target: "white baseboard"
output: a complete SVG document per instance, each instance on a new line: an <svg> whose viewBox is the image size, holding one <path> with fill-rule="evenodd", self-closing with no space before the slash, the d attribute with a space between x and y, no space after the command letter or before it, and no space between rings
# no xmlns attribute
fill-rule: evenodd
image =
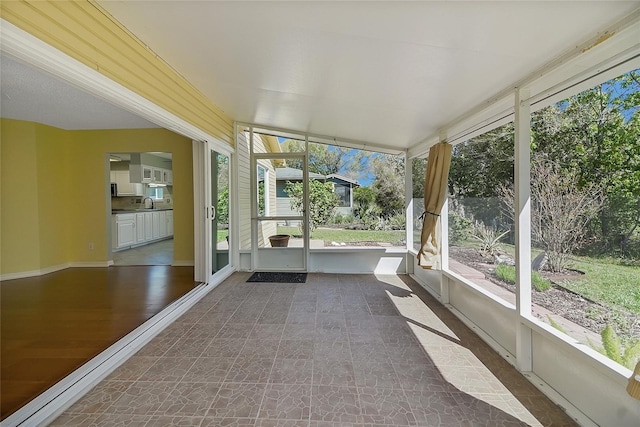
<svg viewBox="0 0 640 427"><path fill-rule="evenodd" d="M57 265L35 270L10 273L0 275L0 281L5 281L39 276L63 270L69 268L86 268L107 267L114 264L111 260L110 261L72 262Z"/></svg>
<svg viewBox="0 0 640 427"><path fill-rule="evenodd" d="M0 281L12 280L17 279L33 277L39 276L51 273L65 269L70 267L72 265L70 263L66 263L53 266L43 268L35 270L10 273L0 275Z"/></svg>
<svg viewBox="0 0 640 427"><path fill-rule="evenodd" d="M69 267L78 268L86 268L106 267L110 266L109 261L100 261L98 262L73 262L69 263Z"/></svg>

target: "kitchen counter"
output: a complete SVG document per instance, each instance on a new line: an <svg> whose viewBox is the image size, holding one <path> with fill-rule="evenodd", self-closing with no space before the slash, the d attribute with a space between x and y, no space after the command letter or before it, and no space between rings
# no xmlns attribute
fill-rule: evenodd
<svg viewBox="0 0 640 427"><path fill-rule="evenodd" d="M147 212L164 211L173 210L173 208L152 208L154 209L148 208L149 209L142 208L138 208L140 209L112 209L112 214L123 214L141 212Z"/></svg>

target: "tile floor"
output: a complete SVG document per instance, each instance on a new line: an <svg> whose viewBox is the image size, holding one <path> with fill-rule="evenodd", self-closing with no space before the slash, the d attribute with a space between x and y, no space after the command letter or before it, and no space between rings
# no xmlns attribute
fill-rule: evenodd
<svg viewBox="0 0 640 427"><path fill-rule="evenodd" d="M152 426L173 425L196 426L307 426L311 427L366 426L573 426L571 419L407 276L309 274L306 284L245 283L250 273L235 273L52 423L56 426L115 425Z"/></svg>
<svg viewBox="0 0 640 427"><path fill-rule="evenodd" d="M118 266L131 265L172 265L173 259L173 239L168 239L146 245L120 251L113 253L114 265Z"/></svg>

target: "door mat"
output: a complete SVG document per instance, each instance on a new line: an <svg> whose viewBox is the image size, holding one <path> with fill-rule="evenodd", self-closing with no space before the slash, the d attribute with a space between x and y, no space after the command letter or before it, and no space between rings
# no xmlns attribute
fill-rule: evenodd
<svg viewBox="0 0 640 427"><path fill-rule="evenodd" d="M286 283L305 283L306 281L307 273L276 272L256 272L251 275L247 282L263 282Z"/></svg>

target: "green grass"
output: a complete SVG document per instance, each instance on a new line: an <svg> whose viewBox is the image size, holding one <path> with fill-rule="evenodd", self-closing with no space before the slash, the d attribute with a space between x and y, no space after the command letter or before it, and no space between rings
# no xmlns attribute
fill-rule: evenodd
<svg viewBox="0 0 640 427"><path fill-rule="evenodd" d="M404 240L406 235L404 230L382 231L358 230L334 229L321 229L315 229L310 238L322 240L328 242L332 241L349 243L354 242L386 242L399 245L401 241ZM278 226L278 234L287 234L297 236L301 234L298 227L284 226Z"/></svg>
<svg viewBox="0 0 640 427"><path fill-rule="evenodd" d="M516 274L515 267L502 264L496 266L495 273L496 277L511 284L515 284L516 278ZM550 282L542 277L538 272L534 271L531 276L532 286L538 291L542 292L551 288Z"/></svg>
<svg viewBox="0 0 640 427"><path fill-rule="evenodd" d="M217 233L217 242L221 242L226 240L226 238L228 235L228 230L218 230Z"/></svg>
<svg viewBox="0 0 640 427"><path fill-rule="evenodd" d="M629 265L622 264L623 261L613 258L601 257L571 256L570 268L586 273L575 279L562 281L560 285L594 301L598 302L608 307L612 307L640 315L640 265L635 264ZM515 252L513 245L500 243L504 252L513 256ZM478 242L466 241L459 244L461 246L479 248ZM542 250L532 248L532 258L539 254Z"/></svg>
<svg viewBox="0 0 640 427"><path fill-rule="evenodd" d="M640 314L640 267L621 265L615 259L584 257L572 257L572 268L586 273L577 280L562 281L562 286L572 290L588 298L602 303L608 306L614 306L633 313Z"/></svg>

